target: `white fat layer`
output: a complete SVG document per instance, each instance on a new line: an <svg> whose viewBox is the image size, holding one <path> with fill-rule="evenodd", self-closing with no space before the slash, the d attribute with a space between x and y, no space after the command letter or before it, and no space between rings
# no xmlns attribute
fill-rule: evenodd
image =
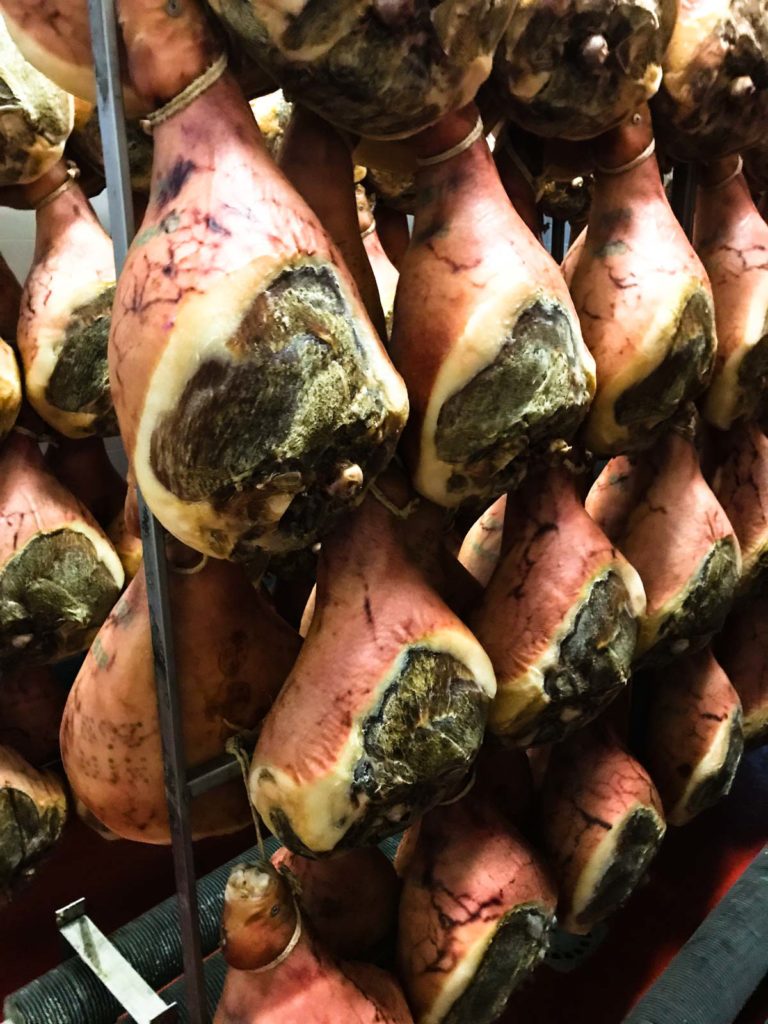
<svg viewBox="0 0 768 1024"><path fill-rule="evenodd" d="M761 275L758 285L751 296L749 309L744 321L739 343L720 368L716 366L715 373L704 400L703 411L707 420L719 429L728 430L741 412L742 389L738 377L743 359L754 346L765 336L766 320L768 316L768 273Z"/></svg>
<svg viewBox="0 0 768 1024"><path fill-rule="evenodd" d="M215 509L209 501L183 501L170 492L155 475L150 462L151 439L158 422L177 407L187 383L203 362L210 360L233 364L240 361L227 346L256 297L284 270L309 265L334 266L327 261L302 258L278 262L267 252L240 269L221 276L207 288L204 294L189 294L180 305L163 352L148 384L137 431L134 464L138 484L149 507L159 520L182 542L213 557L225 557L231 553L244 527L242 517ZM380 347L372 340L365 350L370 374L382 389L386 405L393 410L407 410L407 397L403 384ZM260 537L266 538L273 532L295 496L290 494L278 494L269 501L272 529L267 527ZM358 305L341 276L336 272L339 289L352 310ZM211 542L208 535L212 529L227 537L227 551ZM359 321L358 332L364 338L371 334L371 328Z"/></svg>
<svg viewBox="0 0 768 1024"><path fill-rule="evenodd" d="M688 805L698 788L721 770L728 756L730 741L735 725L736 711L734 711L719 725L714 738L704 758L699 761L680 797L666 815L668 823L678 826L684 825L695 817L696 812L691 810ZM734 769L721 794L725 796L730 789L737 765Z"/></svg>
<svg viewBox="0 0 768 1024"><path fill-rule="evenodd" d="M97 298L103 292L116 284L114 279L90 279L79 284L76 265L68 281L58 281L45 306L45 316L35 320L35 340L37 348L31 360L23 353L27 394L32 405L44 420L65 436L79 437L90 431L96 417L92 412L68 412L50 404L47 400L45 392L66 341L66 331L71 315L75 310Z"/></svg>
<svg viewBox="0 0 768 1024"><path fill-rule="evenodd" d="M615 405L619 398L634 385L643 380L663 362L669 352L679 320L688 301L695 295L702 294L712 312L713 308L710 292L701 278L680 274L673 278L666 274L654 283L663 289L663 294L656 303L649 294L643 308L644 315L652 311L651 319L647 324L641 341L624 367L609 379L602 378L587 419L585 440L588 446L599 452L620 450L620 446L631 439L632 429L619 424L615 418Z"/></svg>
<svg viewBox="0 0 768 1024"><path fill-rule="evenodd" d="M635 812L643 809L655 818L660 837L664 834L666 827L664 822L652 806L636 801L625 810L621 821L613 825L598 845L589 859L577 881L574 891L570 918L572 923L585 911L606 873L616 858L616 848L622 836L624 828Z"/></svg>
<svg viewBox="0 0 768 1024"><path fill-rule="evenodd" d="M548 646L537 662L533 663L523 674L513 679L498 679L497 694L491 706L489 717L489 728L498 735L518 730L521 718L531 720L531 732L519 741L519 745L524 745L535 736L538 717L552 701L544 687L545 674L558 666L561 644L570 631L593 585L612 570L620 576L627 588L630 613L638 620L645 613L646 601L642 582L636 570L624 558L617 558L597 570L584 584L577 599L570 607L554 633Z"/></svg>
<svg viewBox="0 0 768 1024"><path fill-rule="evenodd" d="M38 69L53 83L57 83L71 95L87 101L92 104L96 104L95 82L92 67L74 64L52 53L41 45L31 34L25 32L22 27L6 15L5 19L9 34L29 64Z"/></svg>
<svg viewBox="0 0 768 1024"><path fill-rule="evenodd" d="M647 615L641 622L636 651L636 656L643 654L657 643L660 627L666 618L677 613L690 593L689 579L686 585L674 594L652 614ZM737 573L743 575L744 570L739 546L735 536L731 534L722 539L730 543L736 560ZM703 566L713 550L714 543L702 557L691 578L697 578Z"/></svg>
<svg viewBox="0 0 768 1024"><path fill-rule="evenodd" d="M594 384L595 362L583 342L579 323L558 295L532 285L531 281L524 273L511 278L506 268L501 267L495 282L491 279L484 288L482 300L475 306L437 374L424 415L420 439L419 458L414 475L414 484L421 494L445 507L456 507L471 493L483 493L483 486L452 493L447 487L450 477L464 467L443 461L437 453L435 438L440 411L449 399L464 388L482 371L494 363L515 323L526 308L540 301L556 304L569 319L577 351L576 356L583 374ZM497 468L502 468L510 460L503 456Z"/></svg>
<svg viewBox="0 0 768 1024"><path fill-rule="evenodd" d="M370 801L363 793L358 794L354 804L350 798L354 767L364 754L362 728L366 719L376 708L390 684L403 669L409 649L416 647L450 655L466 666L474 678L481 692L492 700L496 690L496 683L490 659L471 634L451 628L444 628L412 640L397 653L388 672L382 675L376 687L371 692L368 705L358 711L358 716L334 763L322 774L307 780L297 779L290 771L267 762L254 761L251 765L249 783L251 801L270 828L277 830L271 819L272 811L278 809L284 813L294 833L307 848L319 854L333 850L351 826L366 815ZM263 770L271 773L273 779L260 779Z"/></svg>
<svg viewBox="0 0 768 1024"><path fill-rule="evenodd" d="M99 560L112 576L118 589L122 589L125 579L124 570L119 558L113 547L104 535L82 520L68 520L55 525L50 525L44 530L35 532L28 540L22 548L14 552L10 558L6 560L5 565L16 558L30 543L38 538L58 532L64 529L79 533L88 539L92 544ZM4 570L5 566L1 566L0 572Z"/></svg>

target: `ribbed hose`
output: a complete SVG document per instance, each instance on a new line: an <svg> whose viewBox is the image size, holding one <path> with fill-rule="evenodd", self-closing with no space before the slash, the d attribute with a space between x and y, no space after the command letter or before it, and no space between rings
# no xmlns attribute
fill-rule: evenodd
<svg viewBox="0 0 768 1024"><path fill-rule="evenodd" d="M73 957L6 998L3 1011L9 1024L113 1024L123 1010L108 991L79 958ZM110 938L117 949L153 989L159 989L178 977L183 969L177 899L174 895L114 932ZM224 888L232 867L240 861L256 861L259 855L257 847L252 847L201 879L197 885L203 953L208 955L218 947ZM265 844L268 858L278 848L279 843L271 837Z"/></svg>

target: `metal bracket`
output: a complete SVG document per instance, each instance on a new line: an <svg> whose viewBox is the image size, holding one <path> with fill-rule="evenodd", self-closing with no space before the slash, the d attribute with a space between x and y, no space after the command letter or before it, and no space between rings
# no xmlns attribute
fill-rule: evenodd
<svg viewBox="0 0 768 1024"><path fill-rule="evenodd" d="M80 899L56 911L56 924L61 934L72 947L80 958L98 978L137 1024L170 1024L177 1021L177 1003L167 1004L150 987L87 915L85 900Z"/></svg>

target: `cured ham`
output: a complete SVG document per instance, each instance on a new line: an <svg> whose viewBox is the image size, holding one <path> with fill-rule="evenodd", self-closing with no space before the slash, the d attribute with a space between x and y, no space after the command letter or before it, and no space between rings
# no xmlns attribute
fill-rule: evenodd
<svg viewBox="0 0 768 1024"><path fill-rule="evenodd" d="M316 114L299 105L295 105L281 143L278 164L290 182L312 209L340 252L345 265L354 279L372 322L381 338L386 338L386 326L375 278L361 238L354 188L354 168L350 151L338 131Z"/></svg>
<svg viewBox="0 0 768 1024"><path fill-rule="evenodd" d="M310 545L340 511L360 501L367 486L390 459L407 413L407 394L372 328L352 280L318 220L272 163L260 138L254 117L232 78L225 72L210 87L155 126L152 194L147 212L118 283L110 339L110 379L122 436L146 504L176 537L205 554L247 560L259 549L284 550ZM163 10L145 10L137 0L123 0L121 18L132 74L157 105L171 100L216 64L216 44L199 7L190 1L177 18Z"/></svg>
<svg viewBox="0 0 768 1024"><path fill-rule="evenodd" d="M86 649L118 597L125 577L116 553L89 512L46 470L40 450L34 439L14 431L0 451L0 657L2 669L57 661Z"/></svg>
<svg viewBox="0 0 768 1024"><path fill-rule="evenodd" d="M717 335L717 351L713 377L702 404L704 417L716 427L727 431L737 419L751 418L765 401L768 377L768 226L754 204L737 156L710 165L698 190L695 223L695 245L709 276L714 295Z"/></svg>
<svg viewBox="0 0 768 1024"><path fill-rule="evenodd" d="M324 5L321 10L308 0L293 3L262 0L209 0L210 6L223 18L247 52L288 92L343 129L372 138L395 138L410 134L471 101L491 70L492 56L515 5L509 0L442 0L426 5L391 4L380 0Z"/></svg>
<svg viewBox="0 0 768 1024"><path fill-rule="evenodd" d="M554 469L530 477L521 489L507 497L501 560L486 588L481 605L470 621L478 638L491 659L497 678L497 691L489 715L489 729L520 747L559 740L595 717L617 695L628 680L645 599L638 573L587 514L577 491L575 476L567 469Z"/></svg>
<svg viewBox="0 0 768 1024"><path fill-rule="evenodd" d="M540 829L546 852L553 868L559 891L558 923L566 932L586 934L617 910L628 898L643 878L662 841L666 829L660 797L645 769L627 752L610 731L599 722L552 748L540 803Z"/></svg>
<svg viewBox="0 0 768 1024"><path fill-rule="evenodd" d="M51 772L41 772L34 768L10 747L0 745L0 907L12 898L14 889L22 882L30 878L38 861L59 839L66 820L67 802L63 787L57 776Z"/></svg>
<svg viewBox="0 0 768 1024"><path fill-rule="evenodd" d="M286 875L310 922L314 933L328 953L335 957L366 961L382 951L382 945L392 940L396 931L400 884L390 860L376 847L354 849L323 860L314 860L294 854L282 846L271 858L272 865Z"/></svg>
<svg viewBox="0 0 768 1024"><path fill-rule="evenodd" d="M72 98L27 63L11 37L6 22L0 17L0 79L3 95L3 149L0 158L0 186L11 186L33 181L43 175L61 158L67 138L73 126L74 110Z"/></svg>
<svg viewBox="0 0 768 1024"><path fill-rule="evenodd" d="M577 256L569 257L570 288L586 342L597 364L597 391L584 428L585 445L602 456L634 451L650 445L684 401L697 397L705 388L712 369L716 346L713 299L706 273L668 204L653 149L650 114L646 106L628 123L603 136L595 146L598 165L586 236Z"/></svg>
<svg viewBox="0 0 768 1024"><path fill-rule="evenodd" d="M222 949L229 968L213 1024L333 1024L341 1020L356 1024L413 1024L400 987L389 974L371 965L336 963L312 932L311 920L306 919L286 880L270 864L239 865L232 870L225 890L222 929Z"/></svg>
<svg viewBox="0 0 768 1024"><path fill-rule="evenodd" d="M661 0L621 2L617 0L601 0L586 7L574 0L555 5L545 0L522 0L515 7L512 17L495 57L493 81L502 104L515 121L538 135L569 139L590 139L618 125L658 91L662 76L661 61L671 37L677 13L676 0Z"/></svg>
<svg viewBox="0 0 768 1024"><path fill-rule="evenodd" d="M383 246L374 214L373 196L369 198L363 183L357 183L356 188L356 197L360 232L367 257L375 278L382 310L384 315L387 333L391 333L391 328L395 297L399 277L399 273Z"/></svg>
<svg viewBox="0 0 768 1024"><path fill-rule="evenodd" d="M460 562L477 580L483 587L487 586L498 564L501 553L502 541L507 498L503 494L479 517L467 533L462 543L458 557Z"/></svg>
<svg viewBox="0 0 768 1024"><path fill-rule="evenodd" d="M33 265L24 286L17 339L24 366L26 391L30 403L45 421L66 436L108 435L118 433L109 387L107 343L116 284L112 245L86 198L61 162L25 190L30 203L36 208L36 233Z"/></svg>
<svg viewBox="0 0 768 1024"><path fill-rule="evenodd" d="M739 583L742 563L738 539L729 518L703 477L693 437L694 421L683 419L650 450L634 457L620 456L609 461L588 494L585 509L639 573L647 598L647 610L641 622L635 658L646 661L664 661L688 651L699 650L722 627Z"/></svg>
<svg viewBox="0 0 768 1024"><path fill-rule="evenodd" d="M62 760L74 794L102 824L121 837L148 843L170 843L145 574L143 568L125 591L92 644L68 698L61 729ZM294 662L299 644L296 634L279 618L238 567L214 560L202 566L196 553L171 551L169 590L176 631L175 644L181 696L183 735L190 769L224 753L228 738L258 727ZM191 807L192 827L195 838L232 832L246 825L250 817L242 782L233 782L202 795Z"/></svg>
<svg viewBox="0 0 768 1024"><path fill-rule="evenodd" d="M768 109L768 91L765 86L768 69L768 22L764 0L681 0L675 28L663 62L663 83L654 105L654 115L661 131L665 149L676 159L709 161L748 148L763 139Z"/></svg>
<svg viewBox="0 0 768 1024"><path fill-rule="evenodd" d="M739 696L710 650L706 650L676 660L672 670L661 670L656 674L650 704L645 743L645 762L662 799L666 821L673 825L684 825L726 795L730 790L743 751L742 712Z"/></svg>
<svg viewBox="0 0 768 1024"><path fill-rule="evenodd" d="M479 749L496 682L489 659L476 640L432 589L410 556L398 528L400 521L371 494L359 510L324 541L319 559L316 606L306 640L293 670L266 720L254 754L250 776L251 799L267 825L293 852L318 855L349 846L370 844L402 829L426 809L458 790Z"/></svg>
<svg viewBox="0 0 768 1024"><path fill-rule="evenodd" d="M764 590L768 563L768 439L756 423L738 424L719 440L716 466L712 480L713 490L732 524L741 549L741 576L738 588L743 595Z"/></svg>
<svg viewBox="0 0 768 1024"><path fill-rule="evenodd" d="M743 735L745 744L748 748L761 746L768 742L768 600L762 596L738 604L729 618L723 631L717 639L717 655L741 701L743 717Z"/></svg>
<svg viewBox="0 0 768 1024"><path fill-rule="evenodd" d="M416 837L409 837L410 854L404 876L399 918L398 951L399 970L417 1024L490 1024L500 1016L512 991L534 968L547 949L557 898L547 867L520 833L512 826L487 793L474 790L457 802L431 810L412 830Z"/></svg>
<svg viewBox="0 0 768 1024"><path fill-rule="evenodd" d="M475 108L470 106L421 134L416 141L421 162L417 175L419 198L411 243L402 264L395 306L390 352L408 387L412 411L403 438L403 452L417 490L434 502L451 508L470 498L491 498L523 478L528 463L569 441L582 421L594 390L594 364L583 343L575 313L558 268L509 203L482 133Z"/></svg>

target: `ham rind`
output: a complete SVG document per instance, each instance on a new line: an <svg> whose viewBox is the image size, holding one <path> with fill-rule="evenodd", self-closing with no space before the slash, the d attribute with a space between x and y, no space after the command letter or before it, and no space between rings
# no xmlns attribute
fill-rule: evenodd
<svg viewBox="0 0 768 1024"><path fill-rule="evenodd" d="M343 129L371 138L395 138L409 135L471 101L490 72L494 50L506 26L514 4L508 0L441 0L430 4L407 4L397 0L364 0L352 4L345 0L327 0L319 7L307 0L209 0L210 5L233 31L240 43L289 93Z"/></svg>
<svg viewBox="0 0 768 1024"><path fill-rule="evenodd" d="M61 781L53 772L41 772L34 768L10 747L0 746L0 908L12 897L12 890L19 883L30 879L35 864L60 838L66 820L67 800Z"/></svg>
<svg viewBox="0 0 768 1024"><path fill-rule="evenodd" d="M743 595L764 590L768 563L768 440L756 422L736 425L720 442L719 463L714 473L712 482L713 490L732 524L741 548L742 566L739 590Z"/></svg>
<svg viewBox="0 0 768 1024"><path fill-rule="evenodd" d="M316 606L308 635L295 666L264 724L250 768L251 799L271 830L294 852L317 855L349 846L371 844L404 828L429 807L455 793L479 749L495 684L491 662L474 637L433 591L407 551L398 520L370 495L360 509L323 543L319 564Z"/></svg>
<svg viewBox="0 0 768 1024"><path fill-rule="evenodd" d="M654 115L666 151L677 160L709 161L750 147L763 140L768 116L768 91L765 86L768 69L768 17L764 0L680 0L676 25L663 62L663 82L654 104Z"/></svg>
<svg viewBox="0 0 768 1024"><path fill-rule="evenodd" d="M369 964L335 962L313 930L311 921L295 899L287 880L268 864L252 865L240 864L232 870L225 890L222 929L222 951L229 966L222 994L214 1019L214 1024L353 1024L413 1024L400 987L391 975Z"/></svg>
<svg viewBox="0 0 768 1024"><path fill-rule="evenodd" d="M710 649L676 660L674 665L655 674L648 719L644 761L661 796L667 822L672 825L684 825L729 793L743 751L742 714L739 696Z"/></svg>
<svg viewBox="0 0 768 1024"><path fill-rule="evenodd" d="M19 368L14 350L10 345L0 338L0 442L4 439L12 429L20 412L22 401L22 389Z"/></svg>
<svg viewBox="0 0 768 1024"><path fill-rule="evenodd" d="M147 212L118 283L110 339L110 380L122 436L147 505L173 534L195 549L214 556L248 560L260 549L287 550L310 545L340 511L359 502L367 486L390 459L407 414L407 394L371 325L351 277L318 220L273 164L260 138L254 117L233 79L227 74L190 105L156 127L152 191ZM176 20L162 10L144 11L139 0L123 0L121 10L130 63L146 91L165 101L205 70L216 52L200 11L190 3ZM144 42L153 31L167 37L168 52L180 51L185 59L177 71L161 47L149 53Z"/></svg>
<svg viewBox="0 0 768 1024"><path fill-rule="evenodd" d="M639 573L646 595L648 608L641 622L635 658L647 662L661 662L688 651L699 650L721 628L733 600L741 573L741 555L734 527L701 473L698 455L690 435L693 427L682 423L645 452L633 457L620 456L608 462L587 496L586 510Z"/></svg>
<svg viewBox="0 0 768 1024"><path fill-rule="evenodd" d="M524 477L528 464L571 439L584 417L594 390L594 363L583 343L575 312L558 268L507 199L485 139L479 138L470 148L444 162L418 169L419 197L411 242L403 262L395 305L390 352L409 389L411 413L403 438L403 452L417 490L438 504L453 508L468 499L491 499ZM470 106L420 135L417 141L423 156L446 151L471 131L478 112Z"/></svg>
<svg viewBox="0 0 768 1024"><path fill-rule="evenodd" d="M597 391L583 431L586 447L603 456L636 451L651 444L683 402L698 396L709 380L716 348L713 299L706 273L668 204L655 155L649 156L632 169L616 174L597 173L587 232L575 264L569 256L570 288L584 336L597 365ZM650 116L645 107L638 123L621 127L604 136L597 148L598 162L617 169L638 157L652 140Z"/></svg>
<svg viewBox="0 0 768 1024"><path fill-rule="evenodd" d="M591 720L617 695L628 680L638 632L638 621L646 609L643 588L636 570L589 517L577 493L573 475L563 468L532 477L519 491L508 495L502 558L470 623L493 663L498 687L489 715L489 729L520 747L556 741Z"/></svg>
<svg viewBox="0 0 768 1024"><path fill-rule="evenodd" d="M500 1016L513 989L529 974L547 949L557 896L546 867L525 839L484 794L472 791L457 803L431 810L414 830L413 844L404 873L398 940L398 968L417 1024L489 1024Z"/></svg>
<svg viewBox="0 0 768 1024"><path fill-rule="evenodd" d="M458 557L460 562L477 580L483 587L487 586L498 564L501 553L502 539L507 498L503 494L477 519L464 538Z"/></svg>
<svg viewBox="0 0 768 1024"><path fill-rule="evenodd" d="M81 189L75 184L37 211L34 261L24 286L17 340L24 367L26 393L31 405L47 423L64 435L75 438L98 434L106 436L118 433L109 385L107 346L116 281L112 245ZM61 178L65 171L60 167L51 170L51 192L57 185L56 172Z"/></svg>
<svg viewBox="0 0 768 1024"><path fill-rule="evenodd" d="M62 759L73 792L100 822L121 837L148 843L170 843L145 575L143 569L128 587L91 646L68 699L61 730ZM224 563L210 562L198 573L169 572L170 596L177 624L176 653L182 696L182 728L190 768L222 755L229 737L258 727L294 662L300 642L252 586L240 568ZM232 782L192 804L192 827L195 838L234 832L248 823L249 810L241 782Z"/></svg>
<svg viewBox="0 0 768 1024"><path fill-rule="evenodd" d="M559 891L558 923L566 932L586 934L617 910L628 898L642 879L662 840L666 829L660 798L647 772L618 742L613 734L599 722L552 748L540 804L540 826L545 848L553 868Z"/></svg>
<svg viewBox="0 0 768 1024"><path fill-rule="evenodd" d="M743 734L746 747L758 747L768 743L768 598L758 597L737 604L716 642L717 655L741 701L743 718Z"/></svg>
<svg viewBox="0 0 768 1024"><path fill-rule="evenodd" d="M717 351L713 377L702 403L703 414L710 423L723 430L729 429L737 419L751 418L765 400L768 376L768 227L755 206L744 175L738 174L720 188L716 184L734 171L733 160L721 162L708 170L713 187L699 187L695 223L695 245L709 276L714 296L717 333Z"/></svg>
<svg viewBox="0 0 768 1024"><path fill-rule="evenodd" d="M283 846L271 857L271 863L282 873L286 874L300 901L315 934L329 954L335 957L366 961L381 952L382 943L393 939L396 931L400 884L392 864L377 846L346 851L333 857L316 860L294 854Z"/></svg>
<svg viewBox="0 0 768 1024"><path fill-rule="evenodd" d="M541 136L571 139L589 139L617 126L657 92L662 80L661 61L673 30L677 9L676 0L600 0L587 6L573 0L555 4L550 0L519 0L496 55L492 80L501 104L517 123Z"/></svg>
<svg viewBox="0 0 768 1024"><path fill-rule="evenodd" d="M0 648L0 664L4 671L15 666L55 662L86 649L117 599L124 580L123 569L112 546L88 511L47 471L35 440L14 432L0 450Z"/></svg>
<svg viewBox="0 0 768 1024"><path fill-rule="evenodd" d="M3 150L0 159L0 186L14 186L37 180L61 158L74 119L73 99L50 81L25 60L10 35L5 21L0 16L0 83L3 95Z"/></svg>

